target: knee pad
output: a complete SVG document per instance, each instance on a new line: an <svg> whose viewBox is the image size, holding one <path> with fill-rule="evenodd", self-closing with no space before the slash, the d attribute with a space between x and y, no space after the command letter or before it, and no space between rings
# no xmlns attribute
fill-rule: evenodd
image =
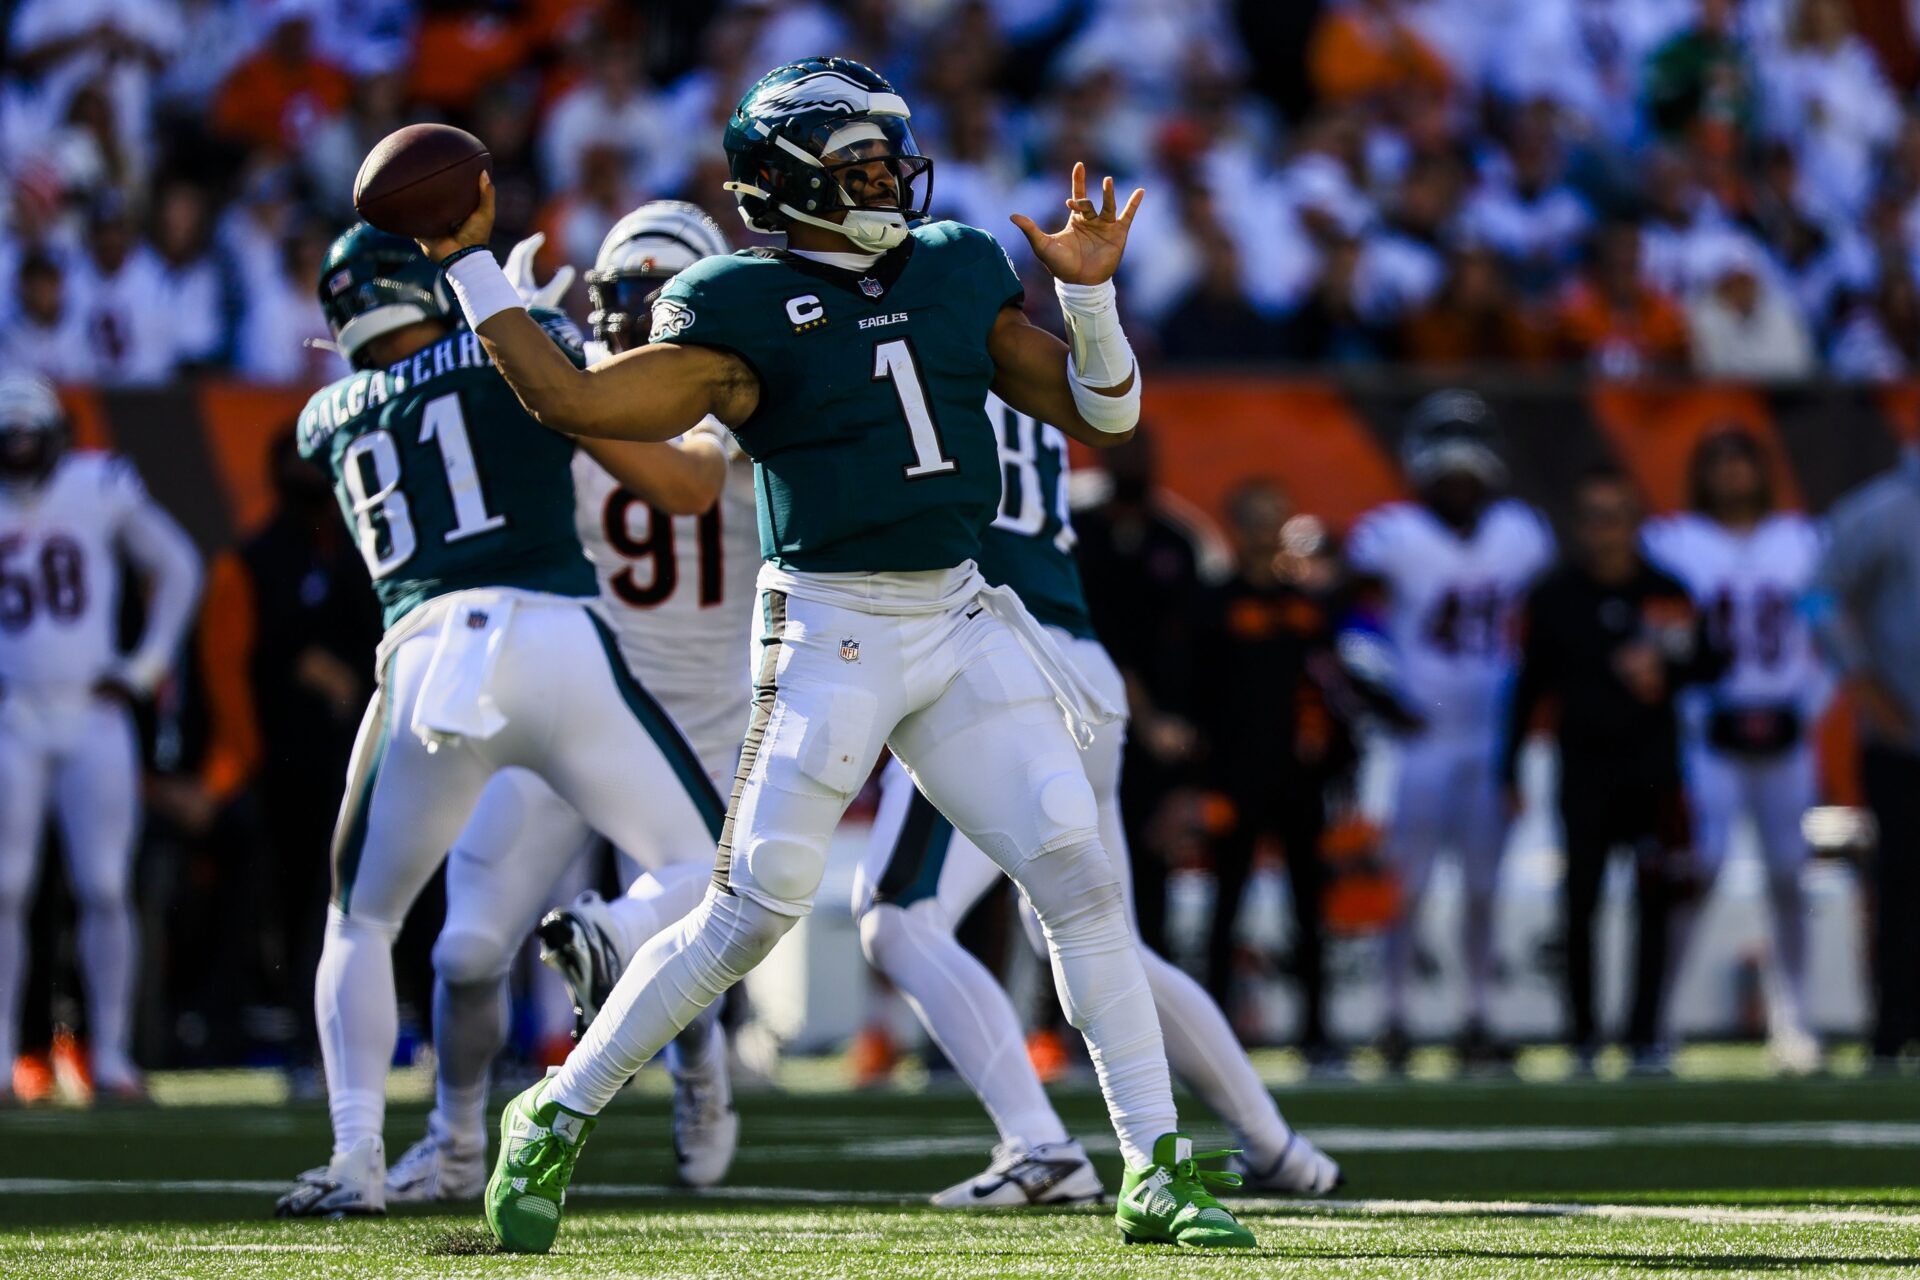
<svg viewBox="0 0 1920 1280"><path fill-rule="evenodd" d="M432 949L432 962L436 975L449 985L461 986L493 983L504 977L511 963L513 948L495 937L468 930L443 930Z"/></svg>
<svg viewBox="0 0 1920 1280"><path fill-rule="evenodd" d="M1009 782L1005 800L972 816L965 834L1000 867L1007 870L1067 846L1097 841L1099 807L1092 788L1077 759L1060 762L1055 768L1041 767Z"/></svg>
<svg viewBox="0 0 1920 1280"><path fill-rule="evenodd" d="M803 913L811 910L813 897L823 877L826 860L825 842L776 836L756 840L742 857L742 866L749 884L766 896L799 909Z"/></svg>
<svg viewBox="0 0 1920 1280"><path fill-rule="evenodd" d="M846 805L848 797L813 780L791 760L770 759L764 776L750 784L736 815L733 858L728 880L748 894L793 908L793 914L807 914L824 874L830 838Z"/></svg>
<svg viewBox="0 0 1920 1280"><path fill-rule="evenodd" d="M887 968L884 956L904 925L904 910L891 904L875 904L859 915L857 922L859 939L862 952L869 964L884 972Z"/></svg>

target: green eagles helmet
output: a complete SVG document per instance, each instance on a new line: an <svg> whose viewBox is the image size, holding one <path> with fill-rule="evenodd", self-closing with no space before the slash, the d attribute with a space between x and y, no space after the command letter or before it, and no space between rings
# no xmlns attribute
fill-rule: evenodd
<svg viewBox="0 0 1920 1280"><path fill-rule="evenodd" d="M864 252L884 252L905 241L910 226L926 217L932 190L932 160L919 154L908 123L910 110L886 79L857 61L834 57L814 57L776 68L748 89L728 124L724 141L731 177L725 188L735 194L744 221L754 230L777 234L798 221L838 232ZM844 213L839 223L826 215Z"/></svg>
<svg viewBox="0 0 1920 1280"><path fill-rule="evenodd" d="M358 352L375 338L412 323L437 318L456 318L458 313L440 268L426 257L415 242L359 222L330 244L322 263L317 295L336 341L351 363L362 368Z"/></svg>

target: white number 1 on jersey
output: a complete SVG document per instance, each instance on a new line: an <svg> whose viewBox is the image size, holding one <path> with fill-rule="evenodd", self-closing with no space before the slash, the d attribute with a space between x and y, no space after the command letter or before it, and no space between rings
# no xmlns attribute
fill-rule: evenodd
<svg viewBox="0 0 1920 1280"><path fill-rule="evenodd" d="M489 513L459 399L457 393L436 397L425 406L419 440L423 444L432 441L438 446L455 512L456 526L445 534L444 541L450 543L503 527L506 522L504 515Z"/></svg>
<svg viewBox="0 0 1920 1280"><path fill-rule="evenodd" d="M903 469L906 478L913 479L957 470L957 463L943 455L941 441L928 402L927 390L916 365L911 344L904 338L876 344L873 377L875 381L891 380L908 423L916 461Z"/></svg>

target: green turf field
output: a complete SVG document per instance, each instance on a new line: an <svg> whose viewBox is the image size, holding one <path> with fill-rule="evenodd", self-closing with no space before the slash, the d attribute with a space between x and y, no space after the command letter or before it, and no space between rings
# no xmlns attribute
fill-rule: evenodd
<svg viewBox="0 0 1920 1280"><path fill-rule="evenodd" d="M274 1222L266 1216L283 1180L325 1154L324 1112L274 1100L264 1077L207 1076L160 1081L165 1106L135 1112L48 1110L0 1113L0 1277L224 1277L241 1280L323 1277L942 1277L1327 1276L1352 1277L1913 1275L1920 1272L1920 1078L1827 1077L1799 1083L1750 1078L1751 1059L1718 1057L1672 1081L1362 1081L1279 1087L1288 1114L1343 1161L1350 1181L1333 1204L1237 1200L1263 1241L1256 1257L1122 1247L1105 1214L947 1215L917 1207L918 1197L981 1167L992 1133L969 1096L944 1088L853 1095L828 1088L829 1072L796 1070L799 1092L743 1096L745 1135L730 1192L694 1198L669 1191L664 1102L657 1085L621 1100L589 1145L558 1251L540 1260L494 1254L474 1205L352 1223ZM1062 1109L1117 1182L1117 1163L1096 1094L1067 1091ZM390 1155L418 1136L424 1109L417 1101L397 1104L388 1125Z"/></svg>

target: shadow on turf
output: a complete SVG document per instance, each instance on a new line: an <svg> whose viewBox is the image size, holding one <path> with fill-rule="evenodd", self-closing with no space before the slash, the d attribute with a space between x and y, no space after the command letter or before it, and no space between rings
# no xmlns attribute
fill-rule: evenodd
<svg viewBox="0 0 1920 1280"><path fill-rule="evenodd" d="M488 1255L499 1253L500 1249L490 1232L477 1227L461 1227L442 1232L431 1241L424 1251L429 1256L449 1257Z"/></svg>

